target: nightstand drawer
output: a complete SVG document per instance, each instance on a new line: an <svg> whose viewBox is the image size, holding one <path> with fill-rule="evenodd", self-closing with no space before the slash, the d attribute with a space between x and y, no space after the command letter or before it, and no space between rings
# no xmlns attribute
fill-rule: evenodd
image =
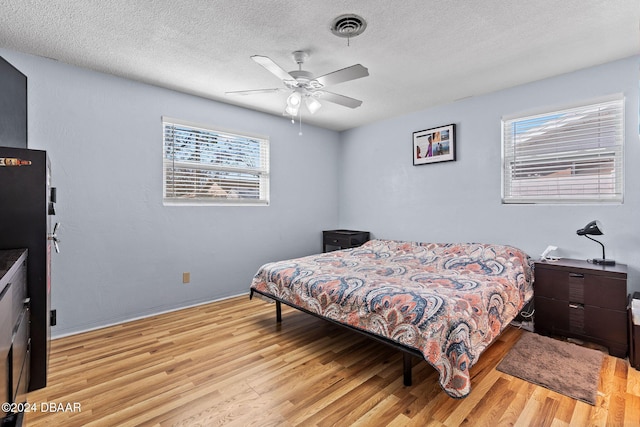
<svg viewBox="0 0 640 427"><path fill-rule="evenodd" d="M536 264L534 287L535 295L565 301L569 301L569 274L567 271L538 268Z"/></svg>
<svg viewBox="0 0 640 427"><path fill-rule="evenodd" d="M569 331L569 318L568 303L564 301L541 297L536 295L534 304L535 308L534 326L537 332L550 333L565 333Z"/></svg>
<svg viewBox="0 0 640 427"><path fill-rule="evenodd" d="M615 310L626 311L627 301L627 280L602 276L586 275L584 293L585 297L584 304Z"/></svg>
<svg viewBox="0 0 640 427"><path fill-rule="evenodd" d="M536 332L581 337L585 339L608 344L613 343L626 344L627 335L626 328L621 327L626 321L627 312L621 311L604 309L596 307L570 303L558 300L536 297L535 302L536 311L535 324Z"/></svg>
<svg viewBox="0 0 640 427"><path fill-rule="evenodd" d="M625 327L627 322L627 311L610 310L589 306L585 306L585 318L584 333L590 337L596 337L611 342L626 344L627 340L627 328Z"/></svg>
<svg viewBox="0 0 640 427"><path fill-rule="evenodd" d="M329 247L333 247L339 249L346 249L360 246L369 240L369 232L348 230L328 230L323 232L323 252L327 252Z"/></svg>
<svg viewBox="0 0 640 427"><path fill-rule="evenodd" d="M587 273L579 269L568 269L564 270L541 268L537 268L535 272L535 293L540 296L616 310L626 310L627 289L626 279Z"/></svg>
<svg viewBox="0 0 640 427"><path fill-rule="evenodd" d="M324 244L338 246L343 247L347 247L351 245L351 237L347 235L342 235L334 233L328 233L324 235L323 240Z"/></svg>

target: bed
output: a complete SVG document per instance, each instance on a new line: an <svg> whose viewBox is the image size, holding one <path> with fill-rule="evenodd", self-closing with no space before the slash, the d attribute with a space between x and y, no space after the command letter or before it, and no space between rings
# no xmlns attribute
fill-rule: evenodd
<svg viewBox="0 0 640 427"><path fill-rule="evenodd" d="M264 264L256 273L250 286L250 298L256 293L276 301L277 320L281 321L281 303L360 332L404 351L404 380L406 385L411 384L411 357L416 356L425 360L439 372L439 384L450 397L459 398L467 396L471 390L469 371L483 352L499 335L533 296L533 261L527 254L515 247L491 244L451 244L372 240L359 247Z"/></svg>

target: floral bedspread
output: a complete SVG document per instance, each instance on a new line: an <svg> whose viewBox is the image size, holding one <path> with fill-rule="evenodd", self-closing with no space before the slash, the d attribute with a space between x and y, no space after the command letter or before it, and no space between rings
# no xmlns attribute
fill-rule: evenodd
<svg viewBox="0 0 640 427"><path fill-rule="evenodd" d="M427 361L439 372L439 383L448 396L463 398L471 392L469 370L485 350L533 296L533 262L525 253L515 247L487 244L446 244L372 240L360 247L266 264L259 269L251 284L253 289L276 297L317 314L419 350Z"/></svg>

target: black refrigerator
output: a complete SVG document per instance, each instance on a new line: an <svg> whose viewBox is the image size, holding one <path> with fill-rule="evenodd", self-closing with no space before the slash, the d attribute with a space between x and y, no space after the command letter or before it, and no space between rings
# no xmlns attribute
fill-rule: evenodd
<svg viewBox="0 0 640 427"><path fill-rule="evenodd" d="M28 248L27 269L27 292L29 299L31 315L30 336L31 351L29 392L46 386L50 343L51 263L52 246L57 250L57 243L52 225L52 217L55 213L56 191L51 185L51 166L46 151L6 147L0 147L0 249Z"/></svg>

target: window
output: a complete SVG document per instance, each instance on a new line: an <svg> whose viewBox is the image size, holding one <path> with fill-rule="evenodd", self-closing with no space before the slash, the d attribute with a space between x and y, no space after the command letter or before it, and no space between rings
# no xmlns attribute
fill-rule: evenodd
<svg viewBox="0 0 640 427"><path fill-rule="evenodd" d="M239 134L180 121L163 117L164 163L163 198L164 204L196 204L213 205L232 204L267 205L269 201L269 142L267 138Z"/></svg>
<svg viewBox="0 0 640 427"><path fill-rule="evenodd" d="M503 168L502 197L503 203L568 203L623 202L623 98L615 100L532 116L503 119Z"/></svg>

